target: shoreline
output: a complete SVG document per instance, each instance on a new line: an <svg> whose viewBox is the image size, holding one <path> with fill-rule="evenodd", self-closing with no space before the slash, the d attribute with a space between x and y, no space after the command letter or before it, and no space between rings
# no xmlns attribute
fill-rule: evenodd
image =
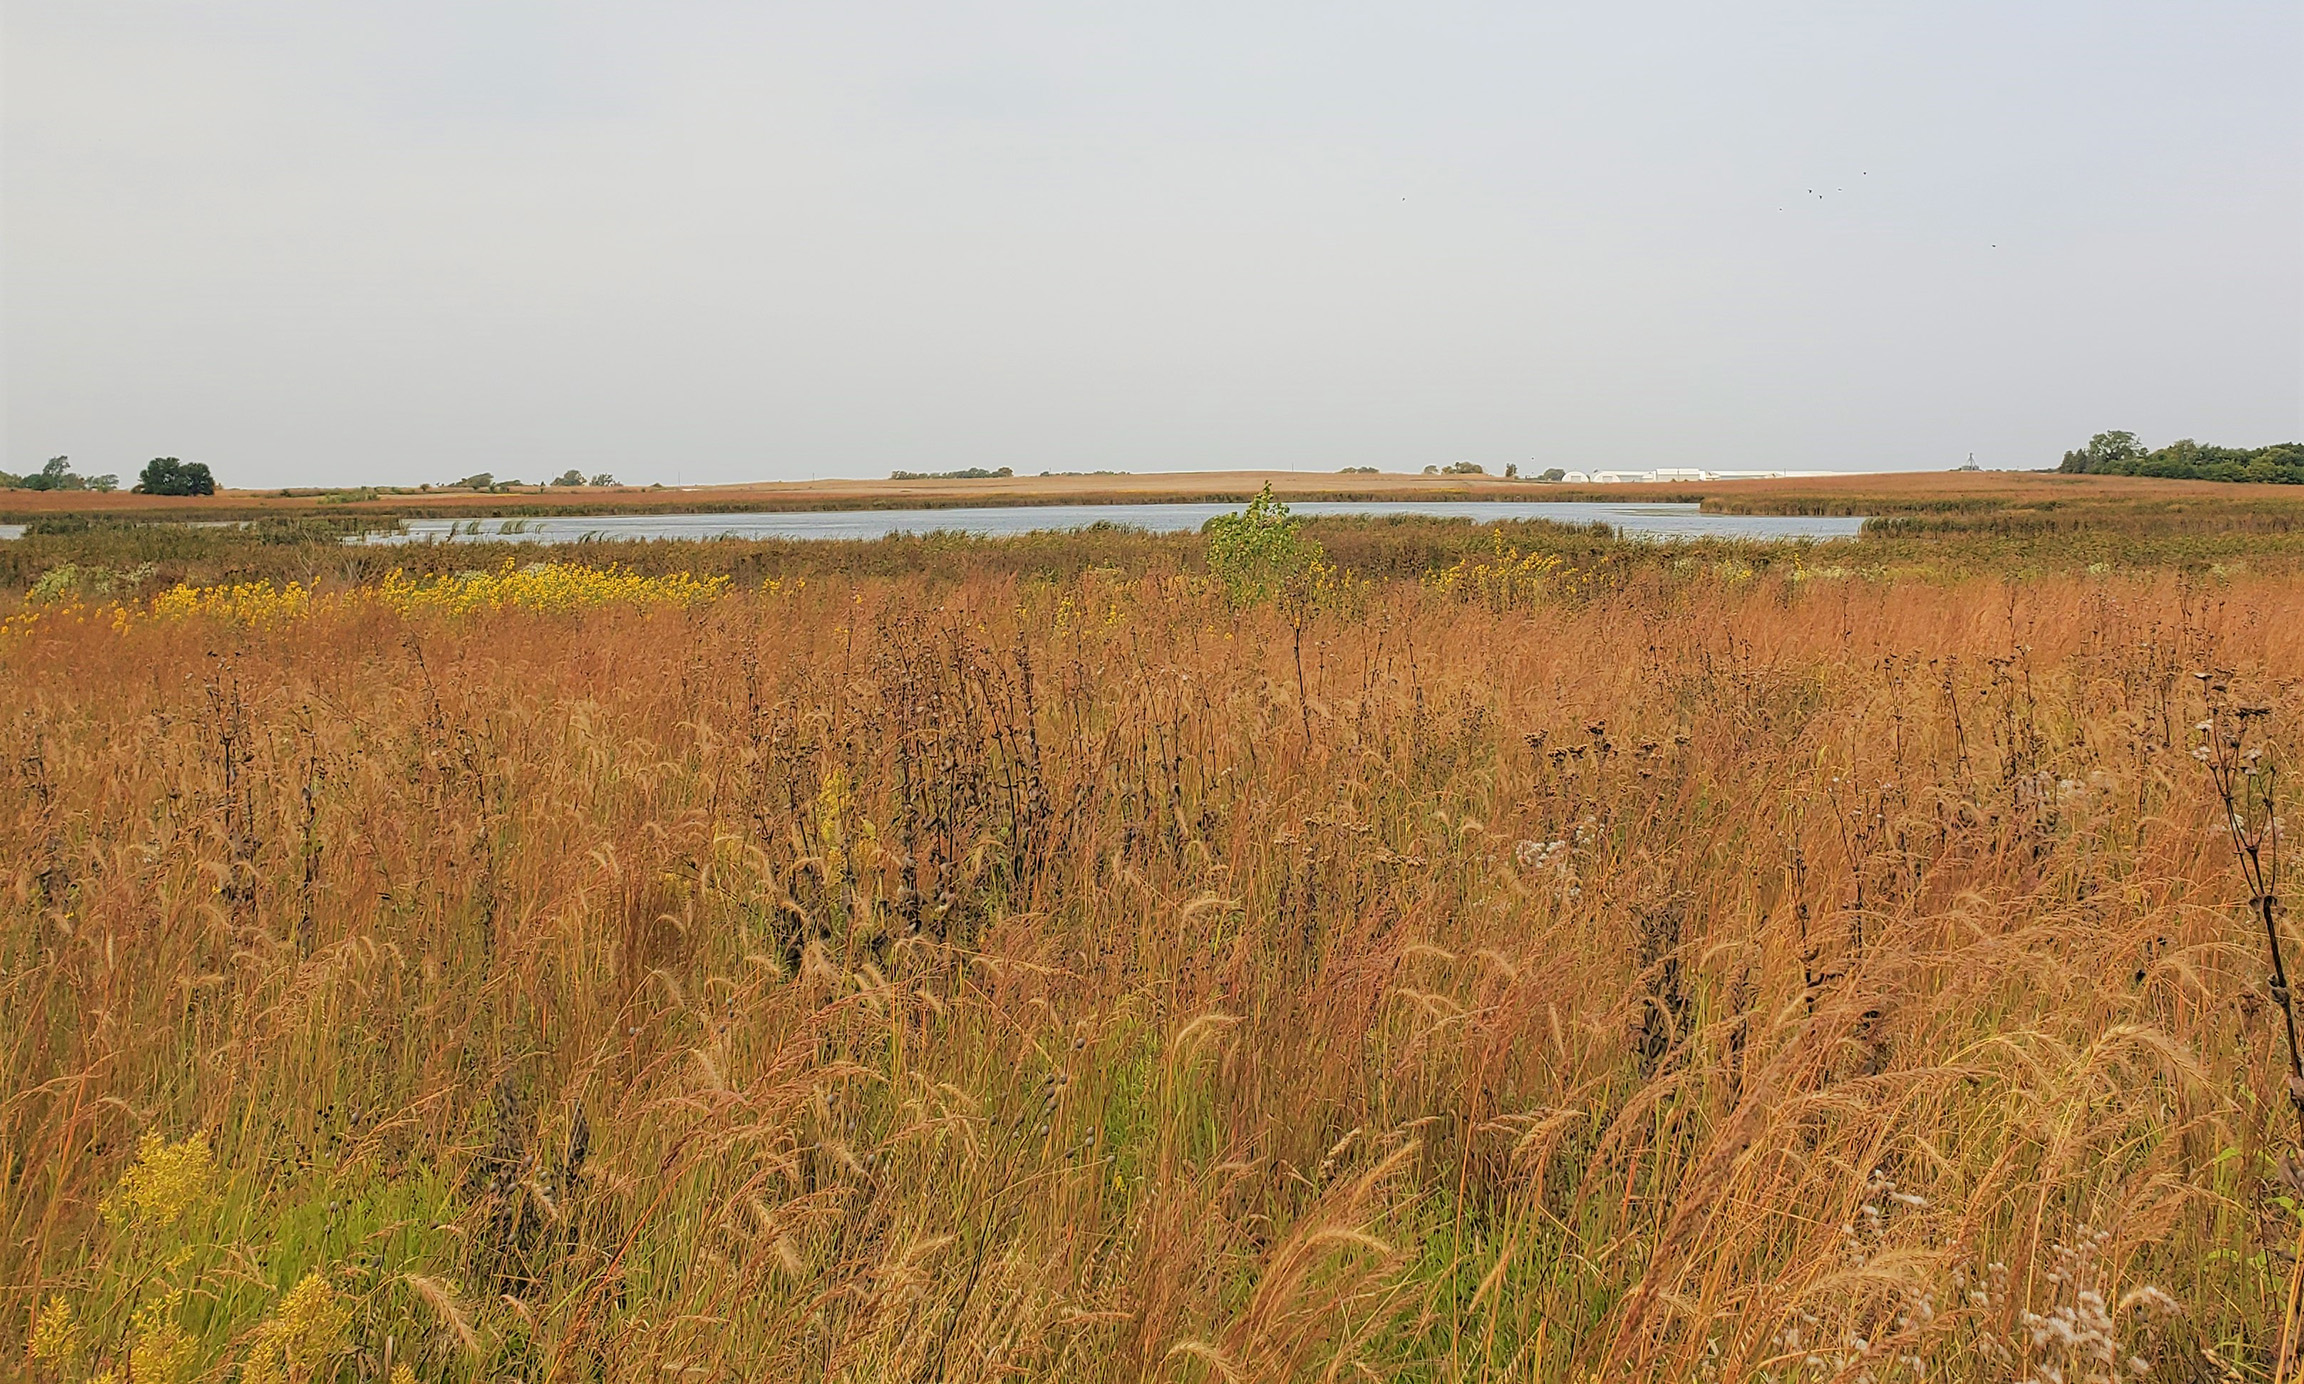
<svg viewBox="0 0 2304 1384"><path fill-rule="evenodd" d="M129 522L248 521L276 518L367 520L572 517L688 513L711 514L1155 504L1244 504L1270 483L1275 496L1288 501L1385 502L1696 503L1712 514L1889 515L2004 509L2054 509L2077 503L2253 502L2304 508L2304 487L2023 472L1886 472L1804 477L1576 485L1499 477L1330 475L1296 472L1175 472L1125 476L1021 477L971 480L767 482L726 486L535 489L511 492L319 490L224 490L212 497L170 497L79 491L0 491L0 523L23 524L63 518Z"/></svg>

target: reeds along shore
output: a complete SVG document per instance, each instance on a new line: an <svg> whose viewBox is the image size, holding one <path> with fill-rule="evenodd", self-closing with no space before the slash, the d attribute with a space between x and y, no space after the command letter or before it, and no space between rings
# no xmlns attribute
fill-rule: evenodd
<svg viewBox="0 0 2304 1384"><path fill-rule="evenodd" d="M2264 954L2198 745L2205 670L2227 669L2274 761L2304 717L2304 580L2056 577L1924 584L1753 576L1605 587L1380 581L1307 625L1301 685L1283 612L1230 609L1189 575L812 579L678 603L452 610L322 600L253 621L195 603L172 618L43 617L0 640L9 793L0 802L1 1357L16 1378L302 1380L2102 1380L2294 1378L2299 1194L2277 1172L2296 1135Z"/></svg>

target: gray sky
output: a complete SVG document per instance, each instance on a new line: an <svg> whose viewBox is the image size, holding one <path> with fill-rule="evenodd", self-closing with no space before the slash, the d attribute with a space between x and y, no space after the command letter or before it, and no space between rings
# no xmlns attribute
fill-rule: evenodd
<svg viewBox="0 0 2304 1384"><path fill-rule="evenodd" d="M2304 435L2304 9L2279 3L1957 0L1715 4L824 4L11 0L6 4L1 286L7 470L69 452L80 470L129 473L157 453L210 462L225 484L439 481L482 469L534 480L570 467L692 482L1012 465L1020 471L1529 464L1860 469L2043 466L2105 427L2250 445Z"/></svg>

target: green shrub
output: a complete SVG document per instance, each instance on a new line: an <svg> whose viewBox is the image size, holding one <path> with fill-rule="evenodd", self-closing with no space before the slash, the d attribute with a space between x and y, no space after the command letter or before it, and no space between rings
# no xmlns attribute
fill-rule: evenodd
<svg viewBox="0 0 2304 1384"><path fill-rule="evenodd" d="M1209 570L1233 606L1243 607L1276 597L1291 583L1304 581L1321 566L1325 555L1319 542L1301 533L1302 520L1291 515L1287 504L1274 496L1269 483L1241 512L1214 517L1204 525Z"/></svg>

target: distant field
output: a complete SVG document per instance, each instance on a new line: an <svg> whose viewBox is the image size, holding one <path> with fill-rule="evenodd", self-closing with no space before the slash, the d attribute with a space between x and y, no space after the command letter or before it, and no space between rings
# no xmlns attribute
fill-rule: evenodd
<svg viewBox="0 0 2304 1384"><path fill-rule="evenodd" d="M669 488L541 488L502 493L448 491L389 493L366 499L364 490L301 494L229 489L202 499L79 492L0 491L0 523L65 515L153 518L235 518L308 514L437 517L473 514L613 513L1246 500L1266 484L1288 499L1509 499L1703 502L1730 511L1885 514L1986 508L2192 502L2290 507L2304 515L2304 487L2240 485L2049 473L1902 473L1792 479L1579 486L1480 477L1328 474L1297 472L1182 472L1123 476L1024 477L959 481L825 481Z"/></svg>

